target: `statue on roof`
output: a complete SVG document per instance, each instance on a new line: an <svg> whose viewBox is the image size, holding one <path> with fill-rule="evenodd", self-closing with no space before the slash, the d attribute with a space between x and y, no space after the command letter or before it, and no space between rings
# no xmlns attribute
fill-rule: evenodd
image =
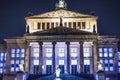
<svg viewBox="0 0 120 80"><path fill-rule="evenodd" d="M67 5L64 0L59 0L59 3L56 3L56 9L62 8L66 9L67 7Z"/></svg>

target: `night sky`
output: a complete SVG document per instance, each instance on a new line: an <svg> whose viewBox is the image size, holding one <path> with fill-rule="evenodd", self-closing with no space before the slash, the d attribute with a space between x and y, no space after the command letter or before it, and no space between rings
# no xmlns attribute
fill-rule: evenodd
<svg viewBox="0 0 120 80"><path fill-rule="evenodd" d="M9 36L22 36L25 32L25 28L26 24L25 23L25 17L29 16L28 15L28 12L32 12L33 14L34 15L43 13L49 11L55 10L55 3L59 1L57 0L1 0L0 5L0 43L2 43L4 38L8 37ZM98 30L99 34L104 35L114 35L120 38L120 7L120 0L66 0L68 6L67 8L72 11L88 14L90 14L91 11L95 11L95 15L98 16Z"/></svg>

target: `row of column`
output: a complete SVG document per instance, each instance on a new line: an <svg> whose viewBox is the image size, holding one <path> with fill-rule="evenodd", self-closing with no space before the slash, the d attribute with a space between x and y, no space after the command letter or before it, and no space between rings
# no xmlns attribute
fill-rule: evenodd
<svg viewBox="0 0 120 80"><path fill-rule="evenodd" d="M30 46L28 47L27 45L27 52L26 50L27 54L26 52L25 63L25 70L31 73L31 66L29 66L31 63L31 56L30 58L31 54L31 50L30 52L31 48ZM83 50L83 42L81 41L79 42L80 46L80 55L79 53L80 59L80 72L83 73L84 73L84 65ZM39 71L41 75L42 73L42 64L43 60L42 56L44 56L42 54L43 50L42 52L43 49L42 48L43 42L39 42L39 56L40 54L39 59ZM93 54L92 52L93 58L93 62L94 60L93 64L93 68L94 70L92 71L97 71L97 56L96 52L97 54L96 45L94 42L93 50ZM70 42L66 42L67 48L67 70L69 74L70 72L70 56L69 52L70 46ZM53 71L54 73L56 68L55 65L55 46L56 42L52 42L53 46L53 50L52 48L53 52L52 50L53 54L52 62L53 66Z"/></svg>

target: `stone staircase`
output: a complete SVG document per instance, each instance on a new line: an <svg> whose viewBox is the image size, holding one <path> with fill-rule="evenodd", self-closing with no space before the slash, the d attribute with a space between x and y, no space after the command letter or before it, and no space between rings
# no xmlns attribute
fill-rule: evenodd
<svg viewBox="0 0 120 80"><path fill-rule="evenodd" d="M85 78L78 76L77 76L66 74L61 74L60 78L62 79L60 80L95 80L93 79L86 78L84 77ZM30 78L29 76L28 80L55 80L55 75L54 74L52 75L44 76L42 76L38 77L40 76L32 77Z"/></svg>

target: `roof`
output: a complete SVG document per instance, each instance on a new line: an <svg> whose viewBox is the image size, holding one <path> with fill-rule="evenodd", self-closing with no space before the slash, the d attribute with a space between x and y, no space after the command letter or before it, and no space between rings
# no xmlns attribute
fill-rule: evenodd
<svg viewBox="0 0 120 80"><path fill-rule="evenodd" d="M27 34L25 35L31 36L44 35L96 35L96 33L89 32L76 29L64 27L58 26L60 27L57 27L49 29L43 31L39 31Z"/></svg>
<svg viewBox="0 0 120 80"><path fill-rule="evenodd" d="M39 18L52 18L50 17L54 18L53 17L59 18L57 17L71 18L98 18L96 16L85 14L80 13L67 10L68 9L56 9L56 10L48 12L45 13L32 16L26 17L26 19L31 19L36 18L34 19Z"/></svg>

